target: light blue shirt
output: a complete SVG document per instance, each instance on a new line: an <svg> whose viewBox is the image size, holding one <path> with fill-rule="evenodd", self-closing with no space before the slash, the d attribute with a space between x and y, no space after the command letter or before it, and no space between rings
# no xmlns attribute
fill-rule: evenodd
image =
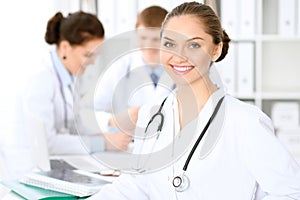
<svg viewBox="0 0 300 200"><path fill-rule="evenodd" d="M53 62L55 68L61 81L62 81L63 86L67 86L68 87L73 84L73 78L72 74L69 73L65 67L64 67L59 58L56 51L52 51L51 54L52 54Z"/></svg>
<svg viewBox="0 0 300 200"><path fill-rule="evenodd" d="M160 65L156 67L155 68L148 65L145 65L146 69L150 76L151 73L155 73L159 78L161 76L164 70L162 66L163 65Z"/></svg>

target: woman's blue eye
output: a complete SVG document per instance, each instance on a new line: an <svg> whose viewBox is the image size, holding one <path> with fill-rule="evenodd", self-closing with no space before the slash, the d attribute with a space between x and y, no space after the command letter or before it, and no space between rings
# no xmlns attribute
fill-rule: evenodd
<svg viewBox="0 0 300 200"><path fill-rule="evenodd" d="M200 45L197 43L192 43L190 46L190 48L200 48Z"/></svg>
<svg viewBox="0 0 300 200"><path fill-rule="evenodd" d="M169 42L165 42L164 45L165 47L170 48L174 47L175 45L173 43Z"/></svg>

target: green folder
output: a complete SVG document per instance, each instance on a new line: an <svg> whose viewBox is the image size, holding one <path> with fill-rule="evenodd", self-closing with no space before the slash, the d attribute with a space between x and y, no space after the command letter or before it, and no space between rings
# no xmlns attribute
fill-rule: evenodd
<svg viewBox="0 0 300 200"><path fill-rule="evenodd" d="M71 195L54 191L44 189L32 186L27 185L20 183L17 181L3 181L2 184L7 187L9 188L15 193L22 197L23 199L36 200L42 199L47 200L55 199L56 200L70 200L79 199L75 196Z"/></svg>

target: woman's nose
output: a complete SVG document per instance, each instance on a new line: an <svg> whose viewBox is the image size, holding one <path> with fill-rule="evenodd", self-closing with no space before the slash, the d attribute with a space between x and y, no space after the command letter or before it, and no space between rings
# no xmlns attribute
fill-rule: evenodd
<svg viewBox="0 0 300 200"><path fill-rule="evenodd" d="M178 63L185 62L187 61L187 57L183 49L177 49L173 52L173 56L172 59Z"/></svg>

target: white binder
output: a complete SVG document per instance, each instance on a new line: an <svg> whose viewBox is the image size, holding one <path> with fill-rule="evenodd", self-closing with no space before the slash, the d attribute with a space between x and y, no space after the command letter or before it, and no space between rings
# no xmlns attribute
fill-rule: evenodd
<svg viewBox="0 0 300 200"><path fill-rule="evenodd" d="M290 36L295 35L296 29L296 11L295 9L296 5L296 1L294 0L279 0L278 5L278 31L279 35L286 36Z"/></svg>
<svg viewBox="0 0 300 200"><path fill-rule="evenodd" d="M298 0L297 3L297 13L296 11L297 19L297 35L300 36L300 0Z"/></svg>
<svg viewBox="0 0 300 200"><path fill-rule="evenodd" d="M221 1L221 19L222 25L223 27L230 37L234 37L237 35L238 27L238 5L238 0L227 0L225 1Z"/></svg>
<svg viewBox="0 0 300 200"><path fill-rule="evenodd" d="M238 28L239 32L239 34L244 35L251 36L255 34L255 10L256 12L255 6L255 2L257 1L251 0L245 0L240 2L240 8L239 13L240 11L240 17L237 19L240 19ZM234 5L231 6L234 7Z"/></svg>
<svg viewBox="0 0 300 200"><path fill-rule="evenodd" d="M276 102L272 104L271 117L275 128L279 128L284 129L294 127L298 127L300 126L299 121L300 117L299 108L299 104L296 102Z"/></svg>
<svg viewBox="0 0 300 200"><path fill-rule="evenodd" d="M115 35L115 29L116 31L115 22L115 6L114 1L111 1L99 0L98 5L98 17L101 21L102 22L105 29L105 36L109 36L110 37Z"/></svg>
<svg viewBox="0 0 300 200"><path fill-rule="evenodd" d="M236 91L235 87L236 79L235 80L236 72L236 43L230 43L230 45L228 53L225 58L221 61L216 63L216 68L218 71L221 77L225 89L229 94L234 95Z"/></svg>
<svg viewBox="0 0 300 200"><path fill-rule="evenodd" d="M134 0L126 0L128 1L120 0L116 0L116 12L114 13L116 16L116 34L119 34L124 32L131 31L135 30L135 26L137 15L136 1Z"/></svg>
<svg viewBox="0 0 300 200"><path fill-rule="evenodd" d="M237 62L237 92L239 96L250 96L253 94L254 88L254 44L251 42L239 42L237 47L238 51Z"/></svg>
<svg viewBox="0 0 300 200"><path fill-rule="evenodd" d="M276 134L278 138L281 142L287 149L289 151L299 164L300 164L300 127L296 127L294 128L289 128L279 129Z"/></svg>

